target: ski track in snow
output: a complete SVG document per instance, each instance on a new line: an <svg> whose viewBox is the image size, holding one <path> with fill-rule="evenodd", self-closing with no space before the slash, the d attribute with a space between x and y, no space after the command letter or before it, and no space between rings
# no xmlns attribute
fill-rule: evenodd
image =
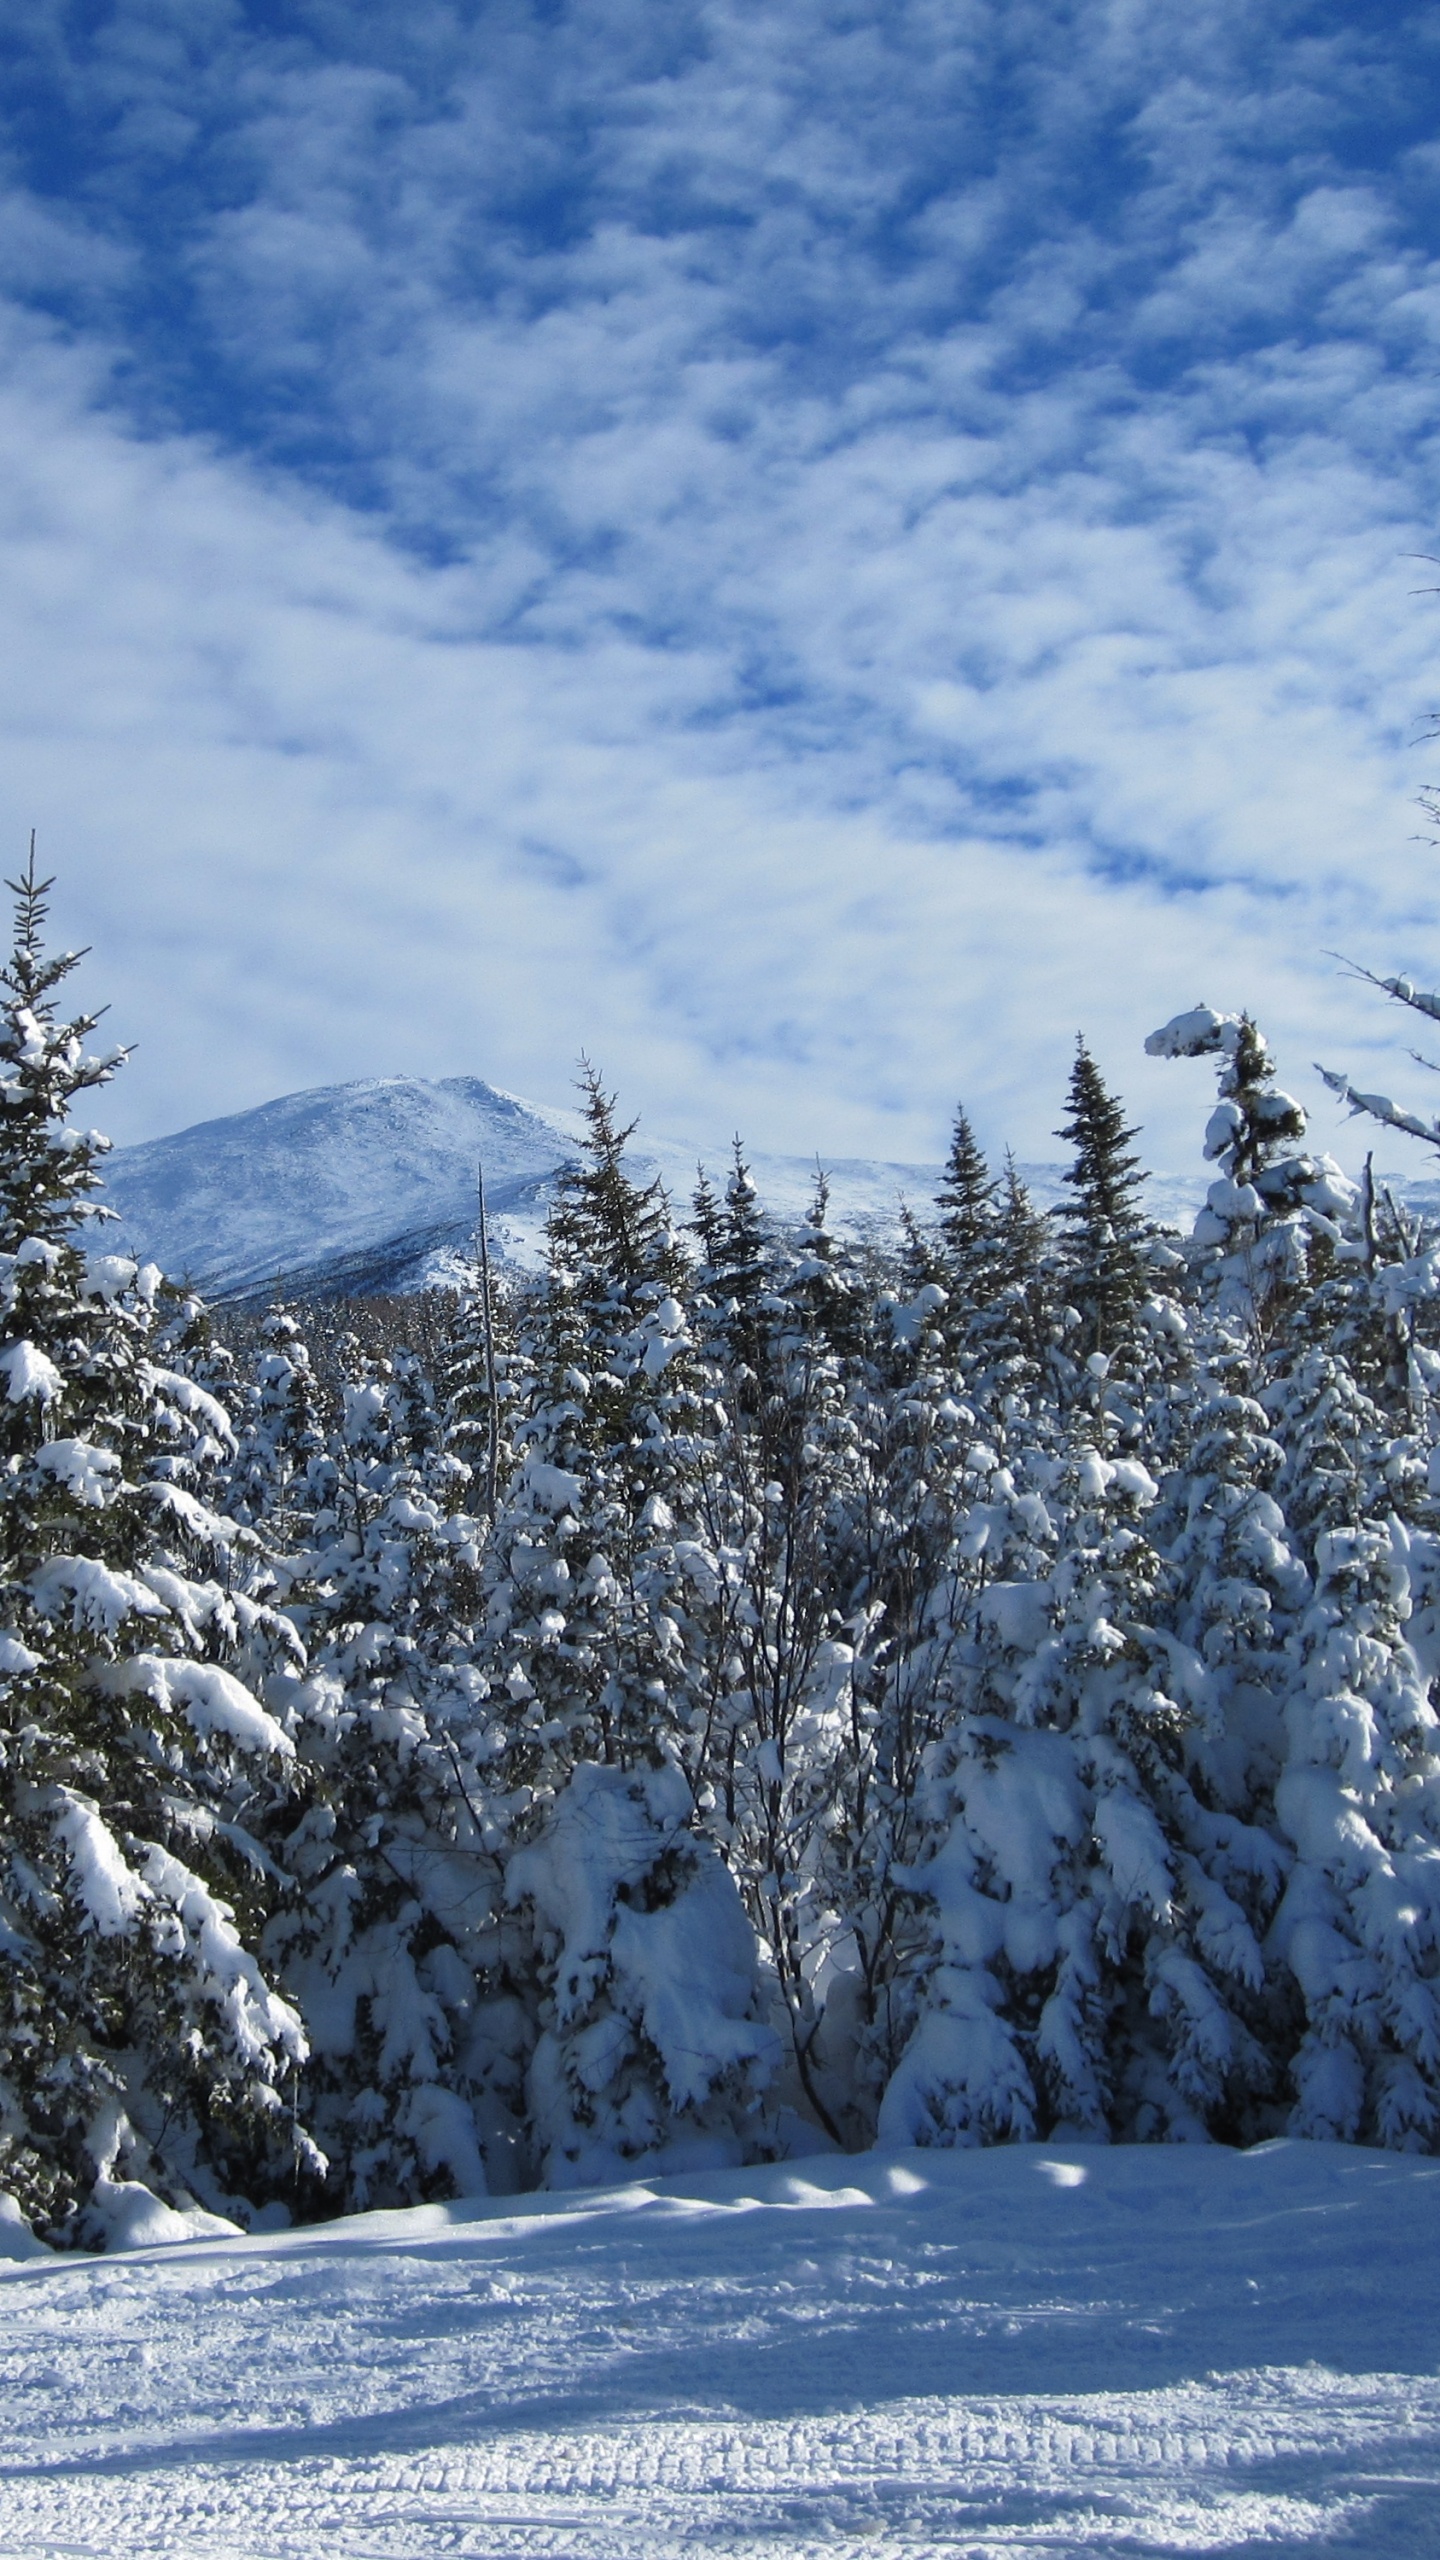
<svg viewBox="0 0 1440 2560"><path fill-rule="evenodd" d="M0 2555L159 2555L169 2560L428 2560L656 2560L679 2551L735 2560L814 2555L1082 2555L1291 2553L1440 2554L1440 2162L1283 2143L1255 2152L1011 2148L983 2153L894 2153L651 2181L602 2192L376 2214L307 2231L89 2259L32 2260L0 2271Z"/></svg>

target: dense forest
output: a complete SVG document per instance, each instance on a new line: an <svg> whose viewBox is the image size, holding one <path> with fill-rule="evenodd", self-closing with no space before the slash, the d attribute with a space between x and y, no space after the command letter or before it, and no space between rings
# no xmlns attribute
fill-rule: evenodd
<svg viewBox="0 0 1440 2560"><path fill-rule="evenodd" d="M1066 1206L1040 1215L1011 1164L994 1170L960 1111L939 1200L911 1206L888 1258L831 1232L823 1179L800 1232L768 1221L741 1151L682 1208L627 1171L627 1131L597 1074L585 1072L586 1147L558 1184L543 1282L490 1284L390 1307L291 1308L227 1319L105 1245L103 1146L72 1114L121 1064L61 1002L72 955L46 956L45 888L24 879L0 1015L0 1542L0 2190L47 2241L102 2248L136 2192L263 2226L373 2206L874 2143L1257 2140L1276 2133L1440 2149L1440 1448L1440 1255L1393 1201L1313 1151L1254 1022L1197 1007L1149 1043L1193 1077L1214 1183L1190 1238L1149 1224L1133 1130L1081 1043L1065 1108Z"/></svg>

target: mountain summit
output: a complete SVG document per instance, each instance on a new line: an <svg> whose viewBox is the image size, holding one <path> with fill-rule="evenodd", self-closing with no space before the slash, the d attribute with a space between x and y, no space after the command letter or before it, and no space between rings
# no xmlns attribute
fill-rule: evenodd
<svg viewBox="0 0 1440 2560"><path fill-rule="evenodd" d="M106 1194L123 1222L118 1240L212 1298L260 1298L282 1285L289 1294L327 1296L411 1291L446 1279L474 1249L478 1165L484 1164L492 1253L514 1269L537 1265L555 1174L579 1149L579 1115L517 1098L475 1077L425 1080L397 1075L307 1090L114 1153L106 1161ZM852 1158L826 1164L836 1224L852 1232L893 1231L902 1197L928 1205L942 1168ZM815 1160L757 1154L752 1167L766 1207L785 1220L800 1216L814 1187ZM636 1143L631 1158L641 1180L660 1173L683 1215L696 1175L697 1149L671 1140ZM729 1148L710 1149L711 1168L723 1178Z"/></svg>
<svg viewBox="0 0 1440 2560"><path fill-rule="evenodd" d="M329 1295L420 1288L473 1245L477 1210L477 1166L484 1161L494 1246L501 1259L530 1260L555 1172L575 1147L570 1115L545 1113L475 1078L390 1077L311 1089L113 1153L106 1166L106 1191L130 1247L215 1298L264 1295L280 1280L293 1292Z"/></svg>

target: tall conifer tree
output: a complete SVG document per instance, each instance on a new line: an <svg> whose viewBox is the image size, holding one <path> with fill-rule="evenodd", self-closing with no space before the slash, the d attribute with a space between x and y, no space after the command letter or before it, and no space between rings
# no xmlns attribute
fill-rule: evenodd
<svg viewBox="0 0 1440 2560"><path fill-rule="evenodd" d="M1126 1125L1121 1104L1108 1090L1093 1058L1081 1038L1070 1082L1069 1115L1057 1134L1074 1148L1074 1162L1064 1177L1074 1196L1057 1212L1067 1225L1066 1274L1073 1299L1082 1317L1082 1352L1109 1356L1125 1349L1133 1339L1135 1309L1148 1291L1142 1246L1146 1228L1138 1203L1144 1178L1140 1158L1129 1149L1137 1130Z"/></svg>
<svg viewBox="0 0 1440 2560"><path fill-rule="evenodd" d="M99 2243L168 2207L256 2202L293 2181L297 2143L288 2102L306 2045L299 2018L268 1982L253 1952L268 1864L258 1840L294 1757L293 1740L246 1684L294 1643L291 1630L247 1593L243 1536L203 1498L233 1440L216 1399L164 1361L156 1308L159 1274L89 1245L102 1144L69 1124L70 1104L107 1082L124 1053L91 1053L92 1015L61 1020L56 999L78 956L44 952L47 882L36 878L33 852L16 894L15 947L0 980L0 1433L0 2131L0 2180L48 2237Z"/></svg>

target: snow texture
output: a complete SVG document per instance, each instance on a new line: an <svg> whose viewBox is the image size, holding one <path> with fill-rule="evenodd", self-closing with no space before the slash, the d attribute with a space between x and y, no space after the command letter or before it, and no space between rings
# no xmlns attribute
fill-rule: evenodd
<svg viewBox="0 0 1440 2560"><path fill-rule="evenodd" d="M13 2197L0 2191L0 2259L18 2262L46 2258L51 2254L33 2232Z"/></svg>
<svg viewBox="0 0 1440 2560"><path fill-rule="evenodd" d="M196 2206L181 2210L169 2206L137 2182L113 2179L103 2173L96 2181L87 2202L86 2222L104 2233L104 2247L109 2253L162 2248L197 2240L238 2236L239 2225Z"/></svg>
<svg viewBox="0 0 1440 2560"><path fill-rule="evenodd" d="M1435 2551L1440 2429L1434 2310L1440 2266L1440 2165L1332 2146L1283 2143L1253 2151L1014 2146L980 2153L891 2152L631 2183L601 2192L376 2214L297 2232L217 2238L213 2219L142 2206L123 2258L18 2258L5 2266L0 2560L141 2553L168 2560L414 2560L451 2552L480 2560L811 2560L908 2559L1121 2560L1121 2555L1283 2553L1416 2560ZM0 2259L15 2227L0 2203Z"/></svg>
<svg viewBox="0 0 1440 2560"><path fill-rule="evenodd" d="M717 2161L744 2156L708 2118L707 2103L718 2088L770 2081L779 2059L778 2038L759 2018L753 1939L733 1880L712 1847L686 1832L689 1788L674 1769L631 1773L588 1763L577 1769L539 1839L510 1858L508 1896L531 1904L553 1951L553 2018L531 2065L532 2106L552 2185L592 2183L665 2142L658 2113L634 2086L637 2027L658 2064L675 2120L669 2139L689 2140L681 2159Z"/></svg>
<svg viewBox="0 0 1440 2560"><path fill-rule="evenodd" d="M51 1559L32 1576L30 1587L35 1607L43 1617L68 1618L75 1627L102 1630L113 1637L130 1616L164 1617L166 1605L134 1575L113 1569L96 1559L66 1555Z"/></svg>
<svg viewBox="0 0 1440 2560"><path fill-rule="evenodd" d="M28 1340L21 1340L0 1351L0 1371L4 1374L6 1395L11 1402L20 1403L33 1399L46 1406L62 1393L63 1383L59 1370L46 1354Z"/></svg>
<svg viewBox="0 0 1440 2560"><path fill-rule="evenodd" d="M83 1507L102 1509L113 1491L120 1474L120 1462L114 1453L77 1438L62 1438L47 1443L36 1453L35 1462L40 1471L53 1477Z"/></svg>
<svg viewBox="0 0 1440 2560"><path fill-rule="evenodd" d="M216 1665L181 1660L142 1652L101 1677L100 1685L111 1693L150 1696L162 1709L181 1708L195 1733L203 1737L221 1735L246 1749L271 1752L293 1759L295 1746L280 1726L234 1675Z"/></svg>
<svg viewBox="0 0 1440 2560"><path fill-rule="evenodd" d="M147 1898L145 1884L129 1869L119 1847L97 1808L63 1789L55 1826L69 1853L79 1899L95 1932L104 1938L127 1935Z"/></svg>

